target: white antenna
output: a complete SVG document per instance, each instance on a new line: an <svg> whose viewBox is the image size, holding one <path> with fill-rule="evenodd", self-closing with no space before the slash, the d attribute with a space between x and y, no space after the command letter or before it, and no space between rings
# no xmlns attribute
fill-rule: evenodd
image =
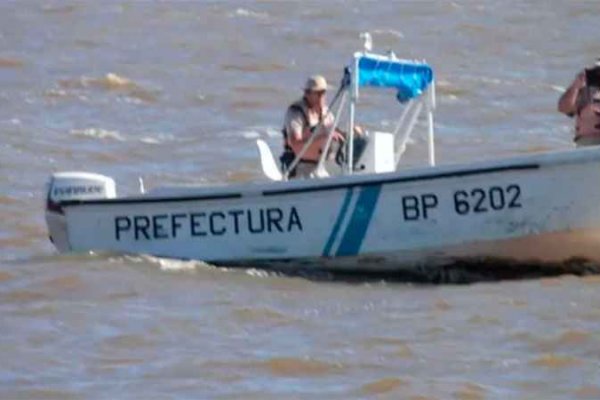
<svg viewBox="0 0 600 400"><path fill-rule="evenodd" d="M368 32L364 32L360 34L360 38L364 40L363 46L365 51L372 51L373 46L372 37L370 33Z"/></svg>

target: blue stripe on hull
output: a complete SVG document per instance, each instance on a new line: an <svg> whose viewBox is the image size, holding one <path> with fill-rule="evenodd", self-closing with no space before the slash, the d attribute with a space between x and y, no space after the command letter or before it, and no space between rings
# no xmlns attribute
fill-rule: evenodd
<svg viewBox="0 0 600 400"><path fill-rule="evenodd" d="M355 208L352 215L335 256L352 256L358 254L370 223L373 214L381 191L381 185L363 187L360 192Z"/></svg>
<svg viewBox="0 0 600 400"><path fill-rule="evenodd" d="M328 239L322 254L328 257L339 231L343 220L347 212L353 192L352 188L347 189L345 197L343 201L342 206L339 213L334 225L333 229Z"/></svg>

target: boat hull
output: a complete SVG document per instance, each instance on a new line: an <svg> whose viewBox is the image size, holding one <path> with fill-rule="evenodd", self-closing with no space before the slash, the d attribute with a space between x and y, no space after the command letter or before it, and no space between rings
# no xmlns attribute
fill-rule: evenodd
<svg viewBox="0 0 600 400"><path fill-rule="evenodd" d="M600 262L600 153L599 148L519 157L498 162L435 168L397 173L221 188L164 190L137 197L84 201L71 201L63 203L69 249L77 251L102 250L199 260L232 265L260 265L293 268L301 267L353 271L398 271L485 257L523 261L558 262L578 256Z"/></svg>

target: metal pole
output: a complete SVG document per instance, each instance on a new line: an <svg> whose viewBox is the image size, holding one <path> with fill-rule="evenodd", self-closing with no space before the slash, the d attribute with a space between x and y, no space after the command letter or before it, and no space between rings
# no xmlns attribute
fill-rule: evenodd
<svg viewBox="0 0 600 400"><path fill-rule="evenodd" d="M429 127L428 132L429 166L435 166L435 149L434 140L433 117L433 113L430 109L428 112L428 123Z"/></svg>
<svg viewBox="0 0 600 400"><path fill-rule="evenodd" d="M334 122L328 133L328 135L326 143L322 150L318 163L316 170L318 171L323 165L331 144L332 138L333 140L333 135L337 127L343 111L345 105L346 97L347 92L345 90L340 101L340 105L338 111L335 115Z"/></svg>
<svg viewBox="0 0 600 400"><path fill-rule="evenodd" d="M396 168L398 167L401 157L404 151L403 147L405 148L407 142L409 137L412 132L423 107L423 101L419 101L414 109L410 118L409 125L408 125L402 138L402 140L398 146L398 152L395 151L395 160Z"/></svg>
<svg viewBox="0 0 600 400"><path fill-rule="evenodd" d="M433 111L435 107L435 100L436 102L435 93L435 80L433 80L428 91L428 102L427 106L428 116L428 139L429 161L429 166L435 166L435 151L434 128Z"/></svg>
<svg viewBox="0 0 600 400"><path fill-rule="evenodd" d="M350 112L349 110L350 120L349 129L347 141L348 152L347 163L348 174L352 175L353 171L353 135L354 129L355 107L355 103L354 98L350 104Z"/></svg>
<svg viewBox="0 0 600 400"><path fill-rule="evenodd" d="M354 137L355 117L355 107L358 97L358 77L359 71L358 67L359 61L359 55L355 53L354 57L352 81L351 87L352 93L349 112L349 121L348 144L348 153L347 162L348 174L352 175L353 171L354 145L353 141Z"/></svg>
<svg viewBox="0 0 600 400"><path fill-rule="evenodd" d="M409 112L412 108L414 104L414 100L411 99L405 106L400 118L395 129L393 132L394 139L396 137L403 126L407 116Z"/></svg>

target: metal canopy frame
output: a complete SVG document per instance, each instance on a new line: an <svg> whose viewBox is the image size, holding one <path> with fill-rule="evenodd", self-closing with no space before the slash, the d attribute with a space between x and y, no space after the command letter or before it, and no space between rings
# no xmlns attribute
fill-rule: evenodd
<svg viewBox="0 0 600 400"><path fill-rule="evenodd" d="M342 113L347 109L349 114L348 129L348 135L352 135L356 125L356 112L360 97L359 84L359 62L362 57L369 56L388 61L403 61L409 63L425 63L424 61L400 60L391 52L387 55L382 55L368 52L371 46L370 34L363 34L369 39L365 44L365 51L354 53L350 67L346 68L342 82L335 97L330 104L330 110L336 108L334 123L328 132L327 140L317 165L315 176L320 178L329 176L324 166L325 160L333 139L334 134L340 122ZM393 133L394 139L394 155L395 169L397 170L403 154L406 150L406 146L420 115L425 111L427 123L428 163L431 167L436 165L435 144L434 119L433 115L436 107L435 78L428 87L419 97L409 100L404 107ZM353 168L354 162L354 140L346 140L346 163L343 167L344 174L351 175L355 172ZM309 147L314 141L317 135L312 135L299 153L282 176L285 181L289 178L289 174L296 166ZM346 106L348 95L350 100Z"/></svg>
<svg viewBox="0 0 600 400"><path fill-rule="evenodd" d="M428 164L435 167L435 143L434 120L433 114L436 106L435 80L433 80L424 93L416 99L412 99L407 102L400 117L393 133L395 150L394 148L396 169L397 169L402 156L406 149L406 145L413 131L419 116L424 109L426 114L428 129L427 142L428 140ZM374 56L383 60L396 61L403 61L413 63L418 63L418 61L408 60L398 60L392 52L386 56L370 53L366 49L362 52L356 52L353 57L352 64L352 78L350 90L352 94L349 107L350 113L350 131L352 133L355 125L356 109L360 95L359 90L359 61L361 57L368 56ZM353 174L353 141L349 140L347 145L348 147L348 164L347 173ZM409 121L406 126L407 119Z"/></svg>

